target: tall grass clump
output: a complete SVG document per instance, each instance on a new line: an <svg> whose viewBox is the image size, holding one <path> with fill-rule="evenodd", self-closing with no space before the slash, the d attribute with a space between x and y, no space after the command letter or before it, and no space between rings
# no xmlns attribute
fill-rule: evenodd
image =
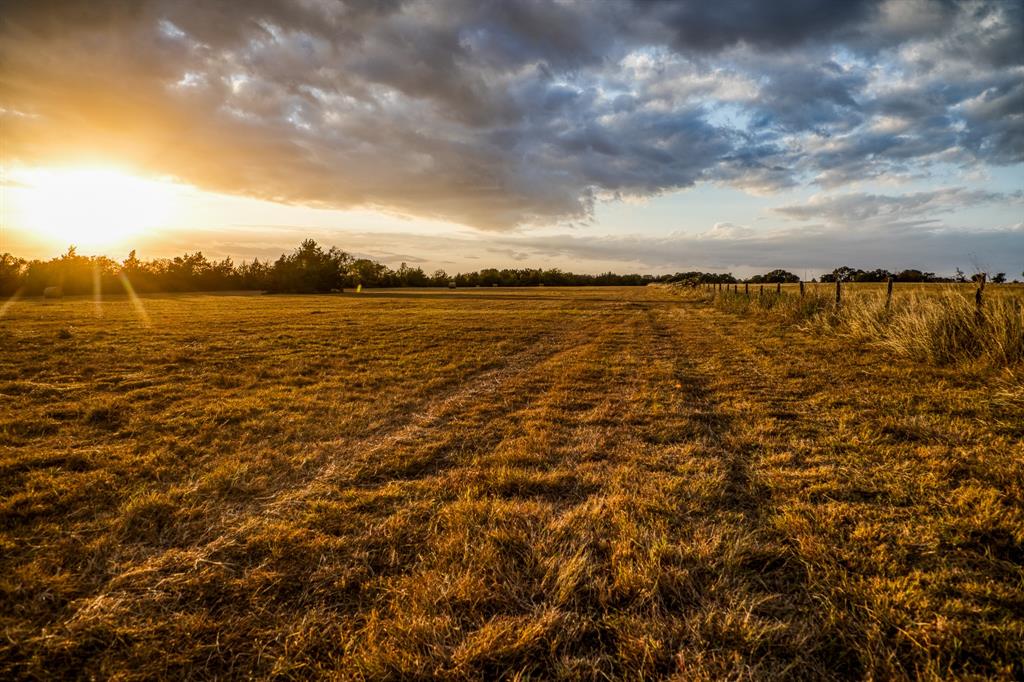
<svg viewBox="0 0 1024 682"><path fill-rule="evenodd" d="M750 292L749 296L742 291L725 290L713 292L710 298L718 308L738 314L752 314L765 315L786 323L800 323L827 312L833 308L833 300L827 293L816 291L808 291L803 297L787 293L778 293L773 289L769 291L758 290Z"/></svg>
<svg viewBox="0 0 1024 682"><path fill-rule="evenodd" d="M883 297L872 296L853 300L838 316L838 329L867 340L898 355L934 364L947 364L979 360L995 366L1009 366L1024 360L1024 321L1019 302L1008 299L987 300L980 310L961 292L945 289L936 294L912 293L895 301L887 308Z"/></svg>
<svg viewBox="0 0 1024 682"><path fill-rule="evenodd" d="M756 314L816 331L843 335L865 341L901 356L937 365L979 361L997 367L1008 367L1024 361L1024 313L1018 300L1007 298L987 298L979 311L973 299L952 288L944 288L934 292L909 292L887 301L885 294L863 294L846 296L838 307L832 294L819 291L807 291L803 297L793 293L751 291L749 297L741 291L715 291L705 295L719 309L738 314Z"/></svg>

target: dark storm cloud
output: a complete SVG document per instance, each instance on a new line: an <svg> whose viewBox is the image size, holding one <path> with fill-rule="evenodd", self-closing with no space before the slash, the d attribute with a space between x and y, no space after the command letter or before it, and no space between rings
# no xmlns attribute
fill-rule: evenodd
<svg viewBox="0 0 1024 682"><path fill-rule="evenodd" d="M674 46L684 50L719 50L740 43L745 43L753 46L776 49L794 46L811 40L820 41L851 31L871 17L881 3L876 0L790 0L786 2L764 2L760 0L734 0L730 2L677 2L670 0L646 2L642 0L636 5L649 8L672 34Z"/></svg>
<svg viewBox="0 0 1024 682"><path fill-rule="evenodd" d="M928 0L758 2L754 0L558 2L542 0L339 2L308 0L97 2L13 3L0 16L0 119L11 158L31 163L76 156L111 156L215 190L328 207L368 206L406 214L447 219L490 230L589 218L595 202L608 197L653 195L712 180L765 193L808 182L831 188L871 177L920 174L939 161L969 167L1024 162L1022 13L1020 2L951 3Z"/></svg>

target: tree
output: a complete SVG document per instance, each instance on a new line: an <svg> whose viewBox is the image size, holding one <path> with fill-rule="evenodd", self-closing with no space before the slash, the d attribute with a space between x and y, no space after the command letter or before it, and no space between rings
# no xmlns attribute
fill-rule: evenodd
<svg viewBox="0 0 1024 682"><path fill-rule="evenodd" d="M11 296L23 286L26 266L26 260L15 257L9 253L4 253L0 255L0 295L5 296Z"/></svg>
<svg viewBox="0 0 1024 682"><path fill-rule="evenodd" d="M348 266L347 271L353 284L370 287L385 286L389 285L389 271L387 267L374 261L367 259L357 259L350 262Z"/></svg>
<svg viewBox="0 0 1024 682"><path fill-rule="evenodd" d="M202 252L198 251L192 254L186 254L171 259L168 263L164 274L171 289L181 291L199 290L203 288L199 280L207 278L211 265Z"/></svg>
<svg viewBox="0 0 1024 682"><path fill-rule="evenodd" d="M71 246L62 256L46 261L34 260L26 264L23 284L27 294L40 294L46 287L53 286L61 287L65 293L72 294L92 293L98 282L103 291L112 291L116 289L115 280L119 265L105 256L88 257L79 255L75 247Z"/></svg>
<svg viewBox="0 0 1024 682"><path fill-rule="evenodd" d="M421 268L417 267L410 267L403 261L398 270L394 273L398 286L407 287L420 287L427 286L429 282L428 278Z"/></svg>
<svg viewBox="0 0 1024 682"><path fill-rule="evenodd" d="M251 263L243 262L237 269L237 273L239 280L239 285L242 289L251 290L265 290L270 288L271 284L271 277L272 269L269 263L264 263L255 258Z"/></svg>
<svg viewBox="0 0 1024 682"><path fill-rule="evenodd" d="M790 272L780 269L776 269L762 275L756 275L749 279L751 283L795 283L801 281L798 276Z"/></svg>
<svg viewBox="0 0 1024 682"><path fill-rule="evenodd" d="M934 273L927 273L914 269L906 269L895 275L894 279L899 282L927 282L930 278L934 276Z"/></svg>
<svg viewBox="0 0 1024 682"><path fill-rule="evenodd" d="M894 274L884 269L874 269L876 270L866 271L858 270L853 276L853 281L860 282L885 282Z"/></svg>
<svg viewBox="0 0 1024 682"><path fill-rule="evenodd" d="M281 256L275 263L271 270L268 290L276 292L302 293L327 292L343 289L344 281L353 259L346 253L334 247L325 252L313 239L307 239L291 254Z"/></svg>
<svg viewBox="0 0 1024 682"><path fill-rule="evenodd" d="M848 266L843 266L833 270L832 273L823 274L820 281L825 282L833 282L838 281L843 282L854 281L857 276L864 274L862 270L855 269Z"/></svg>
<svg viewBox="0 0 1024 682"><path fill-rule="evenodd" d="M1004 272L999 272L994 275L991 280L993 284L1001 284L1006 282L1006 276Z"/></svg>

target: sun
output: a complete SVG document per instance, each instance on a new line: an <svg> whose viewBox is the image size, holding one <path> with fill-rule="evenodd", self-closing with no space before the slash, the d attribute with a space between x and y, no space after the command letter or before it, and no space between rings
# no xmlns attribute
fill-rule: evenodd
<svg viewBox="0 0 1024 682"><path fill-rule="evenodd" d="M26 170L16 178L20 189L17 210L20 227L47 241L84 248L124 246L130 238L165 227L174 208L176 188L170 183L142 178L113 168L101 167L77 167L73 168L35 168Z"/></svg>

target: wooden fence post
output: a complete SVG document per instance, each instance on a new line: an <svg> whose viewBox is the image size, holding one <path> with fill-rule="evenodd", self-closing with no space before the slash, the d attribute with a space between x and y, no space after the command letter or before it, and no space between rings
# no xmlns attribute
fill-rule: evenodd
<svg viewBox="0 0 1024 682"><path fill-rule="evenodd" d="M799 283L799 294L801 298L804 298L805 294L805 289L804 282L801 280Z"/></svg>
<svg viewBox="0 0 1024 682"><path fill-rule="evenodd" d="M777 287L776 291L777 295L780 295L781 293L781 282L777 282Z"/></svg>
<svg viewBox="0 0 1024 682"><path fill-rule="evenodd" d="M841 305L841 281L837 276L836 280L835 295L835 302L837 308Z"/></svg>
<svg viewBox="0 0 1024 682"><path fill-rule="evenodd" d="M975 294L976 312L976 316L980 319L983 314L983 293L987 276L986 273L981 273L978 287Z"/></svg>
<svg viewBox="0 0 1024 682"><path fill-rule="evenodd" d="M763 298L764 286L762 283L760 286L759 284L759 298Z"/></svg>
<svg viewBox="0 0 1024 682"><path fill-rule="evenodd" d="M750 295L749 290L749 284L748 282L744 282L744 289L746 298L749 299Z"/></svg>
<svg viewBox="0 0 1024 682"><path fill-rule="evenodd" d="M887 282L886 309L888 309L891 305L893 291L894 281L893 277L888 277Z"/></svg>

